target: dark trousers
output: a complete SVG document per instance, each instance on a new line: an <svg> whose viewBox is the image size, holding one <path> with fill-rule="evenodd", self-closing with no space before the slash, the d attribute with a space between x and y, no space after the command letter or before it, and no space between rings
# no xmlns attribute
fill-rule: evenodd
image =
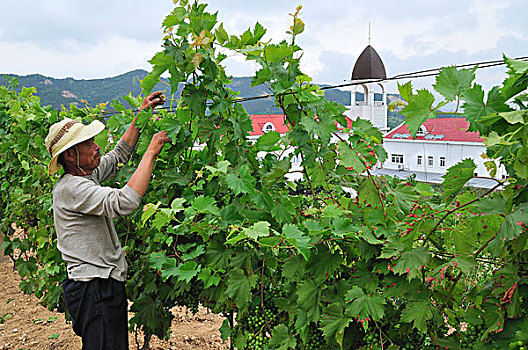
<svg viewBox="0 0 528 350"><path fill-rule="evenodd" d="M107 279L96 278L88 282L75 281L68 279L62 283L67 309L72 319L74 332L82 338L82 350L128 350L128 333L127 300L124 282L120 282L111 278Z"/></svg>

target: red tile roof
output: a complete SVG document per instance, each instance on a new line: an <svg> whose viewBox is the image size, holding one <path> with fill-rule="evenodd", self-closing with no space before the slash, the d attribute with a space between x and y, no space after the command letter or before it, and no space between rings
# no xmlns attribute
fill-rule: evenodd
<svg viewBox="0 0 528 350"><path fill-rule="evenodd" d="M268 122L273 124L276 131L283 135L289 131L289 124L285 124L285 116L282 114L265 114L261 115L249 115L252 122L253 130L250 134L251 136L264 135L263 128ZM349 129L352 127L353 120L345 116L347 123L346 127ZM336 123L338 130L342 130L344 128Z"/></svg>
<svg viewBox="0 0 528 350"><path fill-rule="evenodd" d="M251 136L264 135L263 128L268 122L273 124L275 131L279 132L279 134L284 134L289 131L289 127L286 123L284 114L265 114L261 115L249 115L252 122L253 130L250 134Z"/></svg>
<svg viewBox="0 0 528 350"><path fill-rule="evenodd" d="M468 132L469 122L464 118L439 118L437 119L429 119L423 123L427 131L427 135L417 136L416 135L415 140L440 141L477 142L482 142L485 140L480 137L478 132ZM406 125L401 125L384 136L384 139L406 139L411 140L412 138Z"/></svg>

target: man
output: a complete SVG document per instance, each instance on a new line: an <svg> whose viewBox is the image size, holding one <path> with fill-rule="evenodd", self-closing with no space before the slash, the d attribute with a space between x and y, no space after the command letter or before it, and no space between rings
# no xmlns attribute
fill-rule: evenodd
<svg viewBox="0 0 528 350"><path fill-rule="evenodd" d="M127 265L112 219L118 216L127 215L137 209L149 183L154 163L164 144L169 141L165 131L155 134L135 171L125 186L121 190L99 185L113 176L119 163L127 163L141 134L134 120L111 152L102 157L93 138L105 129L105 125L97 120L87 125L67 118L51 126L45 144L52 157L48 168L51 176L63 166L64 174L54 187L53 194L54 221L57 234L58 247L67 266L68 278L63 284L66 307L72 319L74 332L82 337L83 349L128 349L128 338L127 299L125 289L125 282ZM140 109L151 109L166 102L164 96L158 91L146 97Z"/></svg>

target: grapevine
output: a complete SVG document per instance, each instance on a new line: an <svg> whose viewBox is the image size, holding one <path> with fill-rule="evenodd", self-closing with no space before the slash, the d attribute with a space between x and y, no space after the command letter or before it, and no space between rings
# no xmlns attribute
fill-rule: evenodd
<svg viewBox="0 0 528 350"><path fill-rule="evenodd" d="M302 50L297 39L304 31L301 6L291 13L292 24L280 42L266 37L266 29L258 23L239 35L229 34L204 2L180 0L163 22L162 50L150 60L152 71L141 83L145 95L155 88L162 74L170 75L170 95L183 85L182 97L170 100L173 109L139 114L136 123L143 131L131 162L123 165L107 186L123 187L155 132L165 129L171 141L161 152L141 210L115 221L129 266L126 286L133 314L130 329L143 330L146 344L152 335L168 338L173 306L180 305L196 311L200 303L227 318L220 331L224 340L239 349L299 349L452 348L521 349L528 344L526 217L528 209L528 118L527 109L528 63L505 58L508 78L486 93L475 81L477 71L444 67L433 86L436 95L426 89L414 90L411 82L399 86L406 123L414 136L426 118L434 118L445 103L454 102L462 108L454 112L470 121L470 131L478 131L487 145L487 166L492 176L503 166L510 177L495 180L497 186L488 192L466 187L476 168L472 159L464 159L447 170L443 184L434 185L371 175L371 166L387 158L381 132L365 120L346 121L344 107L325 98L324 93L301 69ZM2 210L1 229L6 235L0 248L12 259L22 278L21 290L34 294L49 308L65 311L60 284L67 274L57 247L51 212L53 186L59 176L47 177L46 167L49 157L43 141L50 125L65 116L85 122L103 120L109 130L95 139L107 152L135 115L119 101L93 106L71 106L60 111L41 106L34 87L18 88L12 79L7 86L0 87L0 202ZM282 110L289 130L284 136L272 131L255 140L248 136L254 127L222 65L228 51L239 54L259 67L251 81L254 86L263 85L272 92L276 106ZM142 96L122 97L132 107L139 107ZM302 160L302 170L292 170L292 156ZM12 222L25 231L23 236L15 238ZM296 171L303 179L292 183L286 177ZM117 111L109 120L102 117L110 106Z"/></svg>

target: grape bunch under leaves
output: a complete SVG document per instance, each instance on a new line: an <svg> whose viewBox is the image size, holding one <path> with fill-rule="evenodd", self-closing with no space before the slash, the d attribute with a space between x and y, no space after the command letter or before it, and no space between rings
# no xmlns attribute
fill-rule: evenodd
<svg viewBox="0 0 528 350"><path fill-rule="evenodd" d="M475 325L469 324L467 327L466 332L461 332L461 338L460 340L461 350L466 350L473 349L475 344L479 341L485 330L483 325Z"/></svg>
<svg viewBox="0 0 528 350"><path fill-rule="evenodd" d="M321 349L326 343L323 332L318 328L316 326L313 322L309 326L308 330L307 339L304 350L314 350Z"/></svg>
<svg viewBox="0 0 528 350"><path fill-rule="evenodd" d="M250 350L262 349L263 345L267 343L272 330L276 326L282 321L283 313L274 304L274 299L282 297L284 293L276 288L272 290L265 290L263 293L263 299L259 295L255 298L256 302L263 300L264 309L260 303L248 308L247 314L240 314L237 319L237 324L234 329L235 335L240 334L247 334L245 349Z"/></svg>

